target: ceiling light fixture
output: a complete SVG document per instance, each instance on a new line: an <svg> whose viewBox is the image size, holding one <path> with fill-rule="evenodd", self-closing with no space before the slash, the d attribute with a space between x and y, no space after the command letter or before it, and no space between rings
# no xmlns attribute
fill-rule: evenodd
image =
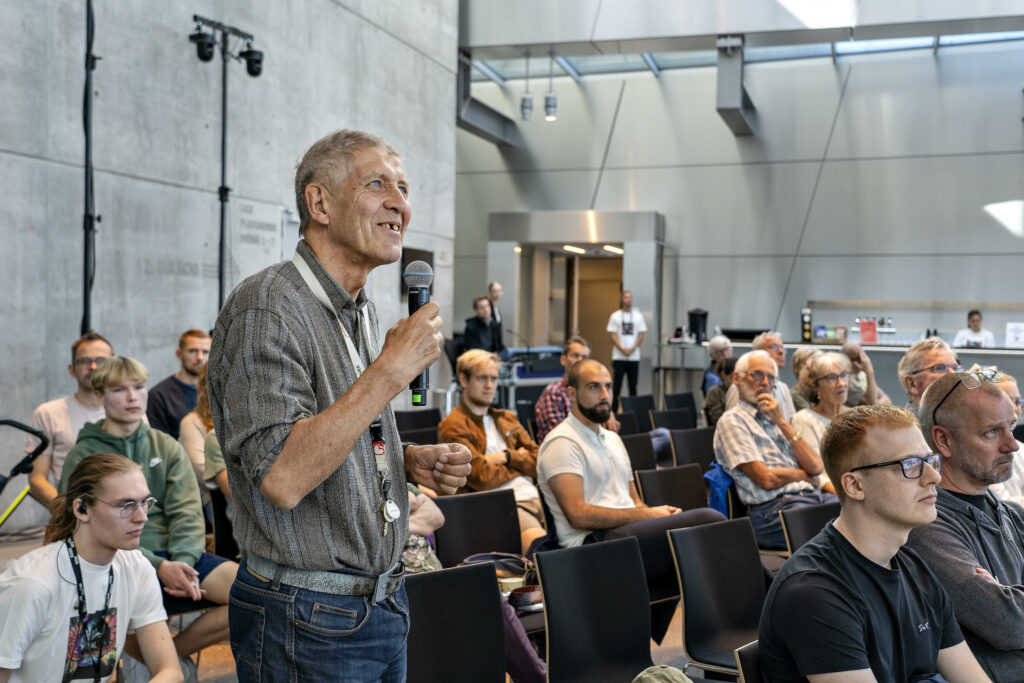
<svg viewBox="0 0 1024 683"><path fill-rule="evenodd" d="M624 249L616 246L610 245L603 245L603 250L609 252L614 253L620 255L624 254Z"/></svg>
<svg viewBox="0 0 1024 683"><path fill-rule="evenodd" d="M572 245L563 245L563 250L573 253L582 255L587 253L585 249Z"/></svg>
<svg viewBox="0 0 1024 683"><path fill-rule="evenodd" d="M553 49L549 54L549 86L547 94L545 96L545 121L552 122L557 120L557 97L553 90L553 74L554 54Z"/></svg>
<svg viewBox="0 0 1024 683"><path fill-rule="evenodd" d="M529 121L531 117L533 109L533 98L529 91L529 62L530 54L528 50L525 54L525 90L520 102L520 109L522 120Z"/></svg>

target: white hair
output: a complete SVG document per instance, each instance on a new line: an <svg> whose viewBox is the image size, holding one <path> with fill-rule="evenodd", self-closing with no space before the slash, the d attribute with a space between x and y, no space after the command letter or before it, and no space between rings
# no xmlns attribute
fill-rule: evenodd
<svg viewBox="0 0 1024 683"><path fill-rule="evenodd" d="M742 355L737 361L733 372L744 373L748 372L748 368L751 361L758 359L763 359L769 361L775 369L776 376L778 376L778 366L767 351L761 350L754 350Z"/></svg>

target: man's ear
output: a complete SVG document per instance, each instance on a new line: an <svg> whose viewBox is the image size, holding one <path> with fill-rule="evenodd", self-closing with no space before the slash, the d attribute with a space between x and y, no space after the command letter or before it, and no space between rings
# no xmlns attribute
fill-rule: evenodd
<svg viewBox="0 0 1024 683"><path fill-rule="evenodd" d="M951 456L953 439L951 430L946 427L939 425L933 425L931 432L932 440L935 445L936 451L946 458Z"/></svg>
<svg viewBox="0 0 1024 683"><path fill-rule="evenodd" d="M863 487L860 478L854 473L848 472L841 475L840 483L848 499L859 501L863 501L866 497L866 493Z"/></svg>
<svg viewBox="0 0 1024 683"><path fill-rule="evenodd" d="M459 372L457 374L460 387L465 391L470 379L465 373Z"/></svg>
<svg viewBox="0 0 1024 683"><path fill-rule="evenodd" d="M912 395L914 386L914 377L908 374L902 378L903 389L904 388L908 395Z"/></svg>
<svg viewBox="0 0 1024 683"><path fill-rule="evenodd" d="M182 349L180 347L175 350L175 352L176 358L180 360L182 359L183 355Z"/></svg>
<svg viewBox="0 0 1024 683"><path fill-rule="evenodd" d="M327 188L318 183L312 182L307 184L304 193L308 213L311 221L315 222L324 226L329 225L330 221L329 213L327 204L328 194Z"/></svg>

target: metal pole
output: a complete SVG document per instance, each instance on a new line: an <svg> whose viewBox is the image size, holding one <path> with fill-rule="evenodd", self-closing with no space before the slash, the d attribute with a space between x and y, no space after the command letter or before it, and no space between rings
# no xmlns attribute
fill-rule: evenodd
<svg viewBox="0 0 1024 683"><path fill-rule="evenodd" d="M91 329L91 293L94 277L95 253L95 213L93 190L92 147L92 72L95 68L97 58L92 53L94 22L92 0L86 0L86 41L85 64L85 82L83 96L83 122L85 143L84 174L84 207L83 226L84 245L83 254L83 313L79 332L83 335Z"/></svg>
<svg viewBox="0 0 1024 683"><path fill-rule="evenodd" d="M218 285L218 311L222 308L225 300L227 258L226 229L227 212L230 189L226 184L227 132L228 102L228 65L230 58L228 43L229 36L227 31L221 30L222 77L221 166L221 181L218 193L220 204L219 268Z"/></svg>

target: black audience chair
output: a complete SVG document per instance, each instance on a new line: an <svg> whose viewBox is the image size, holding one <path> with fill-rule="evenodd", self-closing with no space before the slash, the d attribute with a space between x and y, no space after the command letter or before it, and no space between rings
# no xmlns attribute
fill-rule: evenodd
<svg viewBox="0 0 1024 683"><path fill-rule="evenodd" d="M670 505L686 510L708 507L708 494L699 465L690 464L681 466L649 470L639 470L634 473L640 490L640 495L647 506Z"/></svg>
<svg viewBox="0 0 1024 683"><path fill-rule="evenodd" d="M490 491L441 496L434 499L445 518L445 524L434 532L437 556L445 568L459 565L466 557L477 553L494 552L522 553L520 529L514 494L511 489L498 489Z"/></svg>
<svg viewBox="0 0 1024 683"><path fill-rule="evenodd" d="M411 429L400 430L399 434L402 442L410 442L418 444L437 444L439 439L438 433L439 431L438 426L436 426Z"/></svg>
<svg viewBox="0 0 1024 683"><path fill-rule="evenodd" d="M437 427L441 420L440 408L427 408L423 409L403 411L396 410L394 412L397 428L400 433L408 430L432 427Z"/></svg>
<svg viewBox="0 0 1024 683"><path fill-rule="evenodd" d="M764 680L761 674L760 667L758 641L754 641L736 649L734 653L739 672L739 683L763 683Z"/></svg>
<svg viewBox="0 0 1024 683"><path fill-rule="evenodd" d="M710 469L715 457L713 439L714 441L714 426L694 429L679 429L669 430L676 464L686 464L695 463L700 465L703 473Z"/></svg>
<svg viewBox="0 0 1024 683"><path fill-rule="evenodd" d="M655 410L650 411L650 419L654 428L662 428L671 430L676 429L693 429L697 427L696 420L696 414L687 408L681 408L677 409L661 411Z"/></svg>
<svg viewBox="0 0 1024 683"><path fill-rule="evenodd" d="M577 681L589 683L629 681L652 664L650 653L651 628L649 598L637 538L630 537L537 554L537 563L545 604L548 680L569 683Z"/></svg>
<svg viewBox="0 0 1024 683"><path fill-rule="evenodd" d="M753 529L748 519L738 519L668 531L681 589L683 649L692 666L709 671L738 676L733 650L757 639L760 617L766 593L764 575Z"/></svg>
<svg viewBox="0 0 1024 683"><path fill-rule="evenodd" d="M697 415L696 401L692 392L685 392L674 394L667 394L664 396L665 404L665 408L669 410L684 408L689 409L692 415Z"/></svg>
<svg viewBox="0 0 1024 683"><path fill-rule="evenodd" d="M407 645L408 679L409 683L442 681L472 683L488 681L498 683L505 682L505 634L499 590L493 564L483 563L406 576L406 585L411 621ZM468 644L454 656L442 656L439 652L439 634L443 634L444 642Z"/></svg>
<svg viewBox="0 0 1024 683"><path fill-rule="evenodd" d="M638 422L635 414L631 412L617 413L616 418L620 425L619 432L620 436L635 434L639 432Z"/></svg>
<svg viewBox="0 0 1024 683"><path fill-rule="evenodd" d="M620 396L621 406L622 412L630 412L636 414L638 425L638 430L646 432L652 430L653 426L650 422L650 411L655 410L655 404L653 395L640 395L636 396Z"/></svg>
<svg viewBox="0 0 1024 683"><path fill-rule="evenodd" d="M650 434L648 431L635 434L631 434L621 437L630 459L632 471L655 469L657 466L657 460Z"/></svg>
<svg viewBox="0 0 1024 683"><path fill-rule="evenodd" d="M525 426L535 420L535 402L522 401L517 398L515 408L518 421Z"/></svg>
<svg viewBox="0 0 1024 683"><path fill-rule="evenodd" d="M789 554L793 553L822 530L829 521L838 517L841 509L840 503L834 502L783 510L780 514Z"/></svg>

